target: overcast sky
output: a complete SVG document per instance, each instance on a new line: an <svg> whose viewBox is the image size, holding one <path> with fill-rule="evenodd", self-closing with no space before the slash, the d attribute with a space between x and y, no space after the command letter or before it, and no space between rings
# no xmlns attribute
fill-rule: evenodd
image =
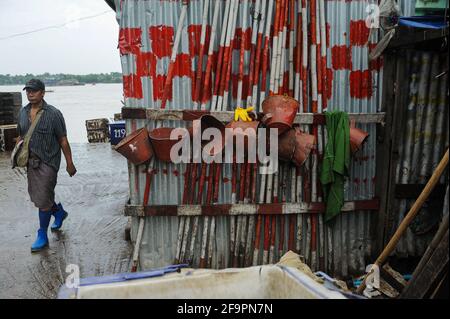
<svg viewBox="0 0 450 319"><path fill-rule="evenodd" d="M46 72L53 73L66 73L79 74L117 72L121 71L117 42L119 26L116 20L114 11L102 0L0 0L0 74L24 74L29 73L38 74ZM61 27L49 29L24 35L5 38L10 36L52 26L61 25L74 20L91 16L102 13L104 14L88 19L69 23Z"/></svg>

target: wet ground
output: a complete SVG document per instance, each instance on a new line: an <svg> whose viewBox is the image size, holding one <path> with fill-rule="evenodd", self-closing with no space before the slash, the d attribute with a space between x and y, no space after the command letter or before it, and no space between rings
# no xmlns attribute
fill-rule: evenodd
<svg viewBox="0 0 450 319"><path fill-rule="evenodd" d="M124 233L128 218L123 216L123 208L128 198L128 177L126 160L112 149L109 144L72 144L73 159L78 171L72 179L65 170L64 155L58 177L58 184L56 188L56 202L60 201L69 215L60 232L53 233L49 231L49 248L39 253L30 253L30 247L35 238L38 225L38 212L29 198L25 171L10 168L9 153L0 153L0 298L55 298L59 288L70 274L65 272L67 265L74 264L79 266L81 277L106 275L129 271L132 247L125 239Z"/></svg>

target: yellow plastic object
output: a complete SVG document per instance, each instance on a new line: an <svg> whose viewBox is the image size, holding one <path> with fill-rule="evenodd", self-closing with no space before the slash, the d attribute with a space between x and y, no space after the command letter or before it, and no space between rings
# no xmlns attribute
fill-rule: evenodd
<svg viewBox="0 0 450 319"><path fill-rule="evenodd" d="M247 107L246 109L240 108L242 107L237 107L234 114L234 121L243 120L241 121L247 122L251 122L252 120L248 113L249 112L253 111L254 107Z"/></svg>

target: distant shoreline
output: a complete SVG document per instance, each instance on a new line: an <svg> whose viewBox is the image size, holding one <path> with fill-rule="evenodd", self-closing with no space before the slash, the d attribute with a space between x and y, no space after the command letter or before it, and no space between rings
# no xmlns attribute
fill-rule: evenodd
<svg viewBox="0 0 450 319"><path fill-rule="evenodd" d="M62 73L58 74L49 74L51 73L37 74L16 75L6 74L0 74L0 85L21 85L25 83L32 78L36 78L40 79L44 82L46 86L55 86L78 85L84 85L106 83L123 83L123 74L120 72L111 72L109 73L96 73L80 75L72 74L66 74Z"/></svg>
<svg viewBox="0 0 450 319"><path fill-rule="evenodd" d="M76 86L86 86L100 84L122 84L122 82L98 82L94 83L83 83L80 85L69 85L71 84L63 85L46 85L46 87L59 87ZM24 85L24 83L19 83L15 84L0 84L0 86L13 86Z"/></svg>

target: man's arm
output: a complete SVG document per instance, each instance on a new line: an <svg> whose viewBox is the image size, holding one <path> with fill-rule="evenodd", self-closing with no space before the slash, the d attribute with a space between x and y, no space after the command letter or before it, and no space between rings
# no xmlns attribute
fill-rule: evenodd
<svg viewBox="0 0 450 319"><path fill-rule="evenodd" d="M71 177L77 173L76 169L73 163L71 149L68 140L66 136L62 136L59 140L60 145L66 160L67 165L66 170Z"/></svg>

